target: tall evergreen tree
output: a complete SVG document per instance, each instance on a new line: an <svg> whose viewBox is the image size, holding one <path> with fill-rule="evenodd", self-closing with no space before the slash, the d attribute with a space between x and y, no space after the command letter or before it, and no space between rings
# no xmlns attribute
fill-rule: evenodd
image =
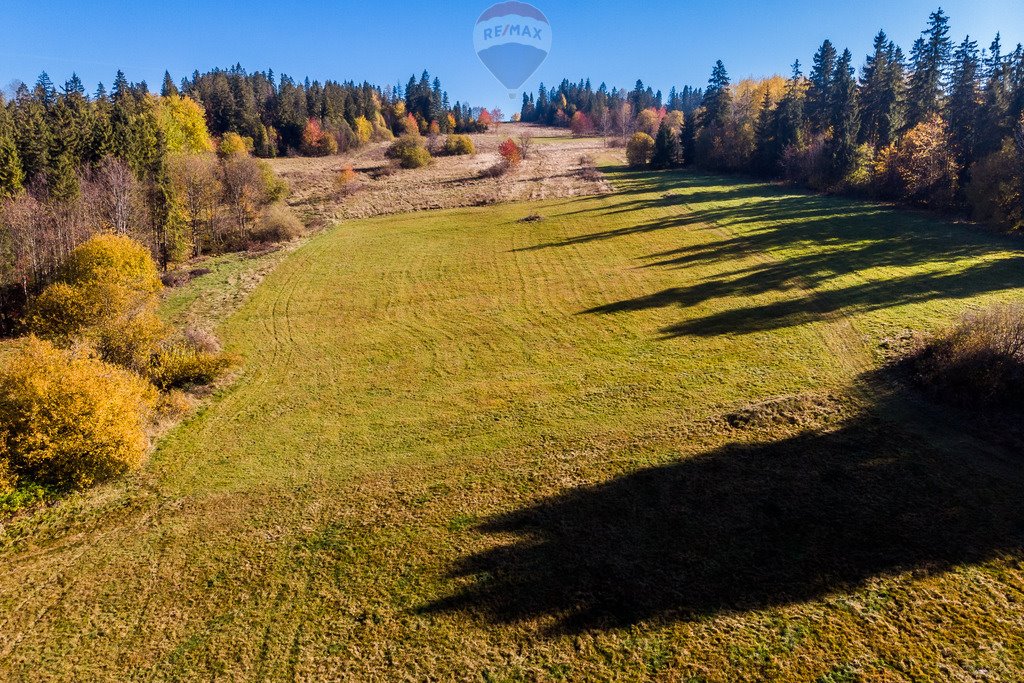
<svg viewBox="0 0 1024 683"><path fill-rule="evenodd" d="M999 150L1004 139L1011 134L1013 122L1011 111L1013 80L1010 62L1002 53L1001 38L998 33L990 46L983 67L984 84L982 90L982 105L979 112L979 119L976 137L976 154L980 158Z"/></svg>
<svg viewBox="0 0 1024 683"><path fill-rule="evenodd" d="M948 17L941 8L930 15L928 27L915 43L911 56L912 69L908 93L908 115L907 126L911 127L941 112L942 108L952 45L949 35Z"/></svg>
<svg viewBox="0 0 1024 683"><path fill-rule="evenodd" d="M805 104L805 80L802 75L800 63L798 59L793 65L791 77L787 83L786 91L775 112L775 130L774 135L775 151L774 156L780 159L786 148L792 146L797 147L801 146L805 120L804 112Z"/></svg>
<svg viewBox="0 0 1024 683"><path fill-rule="evenodd" d="M860 140L882 148L894 141L903 124L904 92L904 84L905 76L902 51L881 30L875 37L873 54L868 56L862 73L860 97L862 120Z"/></svg>
<svg viewBox="0 0 1024 683"><path fill-rule="evenodd" d="M853 170L856 160L858 135L860 127L860 117L857 85L852 64L852 53L846 48L837 63L830 99L832 138L831 143L832 173L834 179L840 180Z"/></svg>
<svg viewBox="0 0 1024 683"><path fill-rule="evenodd" d="M731 111L732 102L730 88L730 80L726 69L722 61L718 60L714 67L705 92L702 104L704 113L701 123L704 127L721 126L726 123Z"/></svg>
<svg viewBox="0 0 1024 683"><path fill-rule="evenodd" d="M179 91L168 71L165 71L161 91L161 96L166 97L179 94Z"/></svg>
<svg viewBox="0 0 1024 683"><path fill-rule="evenodd" d="M683 166L683 152L680 137L670 126L662 122L655 140L655 144L651 162L652 167L665 169Z"/></svg>
<svg viewBox="0 0 1024 683"><path fill-rule="evenodd" d="M14 136L13 121L0 95L0 200L11 197L21 191L25 179Z"/></svg>
<svg viewBox="0 0 1024 683"><path fill-rule="evenodd" d="M814 56L812 67L809 77L809 85L806 96L806 118L812 131L818 133L823 132L827 129L831 122L829 102L836 70L837 52L831 41L826 39L822 44Z"/></svg>
<svg viewBox="0 0 1024 683"><path fill-rule="evenodd" d="M753 161L754 171L761 175L769 175L773 173L778 162L778 150L775 135L776 131L775 122L776 117L770 92L766 89L755 124L755 149Z"/></svg>
<svg viewBox="0 0 1024 683"><path fill-rule="evenodd" d="M963 180L967 170L974 161L977 144L976 131L980 116L981 96L979 78L980 59L977 42L970 40L969 35L956 49L954 54L947 113L951 136L955 148L954 153L963 172L961 178Z"/></svg>

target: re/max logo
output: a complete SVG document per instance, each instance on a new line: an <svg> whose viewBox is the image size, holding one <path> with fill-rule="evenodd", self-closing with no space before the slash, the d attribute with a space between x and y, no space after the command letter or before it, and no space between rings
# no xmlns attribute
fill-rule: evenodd
<svg viewBox="0 0 1024 683"><path fill-rule="evenodd" d="M541 28L533 28L526 25L510 24L493 28L485 28L483 35L484 40L489 40L496 39L508 36L518 36L538 40L542 39Z"/></svg>

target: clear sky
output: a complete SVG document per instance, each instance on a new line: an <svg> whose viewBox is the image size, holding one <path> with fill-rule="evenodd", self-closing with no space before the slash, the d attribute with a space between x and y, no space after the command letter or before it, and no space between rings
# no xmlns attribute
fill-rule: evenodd
<svg viewBox="0 0 1024 683"><path fill-rule="evenodd" d="M492 1L432 0L413 2L290 0L2 0L0 8L0 88L17 78L32 83L43 69L59 84L76 70L91 91L100 80L109 86L118 67L133 81L146 80L155 90L166 68L175 77L239 62L249 70L270 68L297 77L367 80L380 84L395 84L426 68L441 78L451 98L512 110L506 90L485 69L473 51L472 30L478 16ZM548 60L523 88L534 90L541 80L549 86L566 77L631 88L637 77L666 93L671 85L705 84L715 59L722 59L733 77L786 74L795 57L806 65L824 37L853 51L860 66L878 28L884 28L907 52L940 0L863 0L838 2L805 0L650 0L583 3L566 0L537 0L533 3L550 18L554 40ZM951 17L952 35L957 42L968 33L986 47L999 30L1008 49L1024 39L1024 0L947 0L941 4Z"/></svg>

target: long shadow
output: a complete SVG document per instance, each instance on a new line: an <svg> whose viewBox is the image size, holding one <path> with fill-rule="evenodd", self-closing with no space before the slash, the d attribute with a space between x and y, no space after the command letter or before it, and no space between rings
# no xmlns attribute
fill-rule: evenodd
<svg viewBox="0 0 1024 683"><path fill-rule="evenodd" d="M871 578L902 571L941 572L955 566L1024 551L1024 470L1017 461L911 432L886 419L893 409L886 403L875 406L831 431L804 433L774 442L724 447L665 466L642 470L595 486L577 489L485 521L479 530L502 535L502 545L464 558L452 569L452 578L473 579L464 589L425 608L427 612L465 611L499 624L545 617L555 620L554 632L567 632L627 626L646 620L676 621L800 602L853 589ZM905 405L905 396L887 398Z"/></svg>
<svg viewBox="0 0 1024 683"><path fill-rule="evenodd" d="M1020 251L1020 241L978 233L933 216L871 203L796 193L758 183L746 183L733 188L702 190L702 184L720 182L713 178L672 173L659 182L677 189L661 198L651 196L651 181L647 181L648 197L624 201L612 212L663 207L672 200L686 203L679 210L650 221L604 231L574 236L559 242L530 247L541 249L673 229L716 231L711 239L637 257L643 267L669 269L710 267L715 273L691 284L587 309L584 314L606 314L670 306L693 307L716 298L747 298L772 292L786 292L786 299L771 304L749 303L721 313L686 320L660 331L666 336L748 333L803 323L840 311L865 311L932 299L958 299L1024 286L1024 262L1006 254ZM876 274L840 282L840 278L878 268L891 268L886 282L878 282ZM953 265L973 258L977 262L957 273ZM750 266L750 255L769 256ZM731 265L745 259L743 266Z"/></svg>

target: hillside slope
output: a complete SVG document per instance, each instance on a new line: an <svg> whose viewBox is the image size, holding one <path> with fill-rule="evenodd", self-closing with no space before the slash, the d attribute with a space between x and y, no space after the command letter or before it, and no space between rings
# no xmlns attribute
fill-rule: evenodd
<svg viewBox="0 0 1024 683"><path fill-rule="evenodd" d="M615 194L345 221L284 259L220 330L229 348L247 359L240 379L164 440L142 474L4 528L0 590L0 677L13 679L692 680L1018 680L1024 676L1024 572L1021 565L1023 468L998 446L957 430L955 418L878 373L883 339L944 326L965 308L1024 295L1024 260L1015 244L919 214L704 175L614 172Z"/></svg>

